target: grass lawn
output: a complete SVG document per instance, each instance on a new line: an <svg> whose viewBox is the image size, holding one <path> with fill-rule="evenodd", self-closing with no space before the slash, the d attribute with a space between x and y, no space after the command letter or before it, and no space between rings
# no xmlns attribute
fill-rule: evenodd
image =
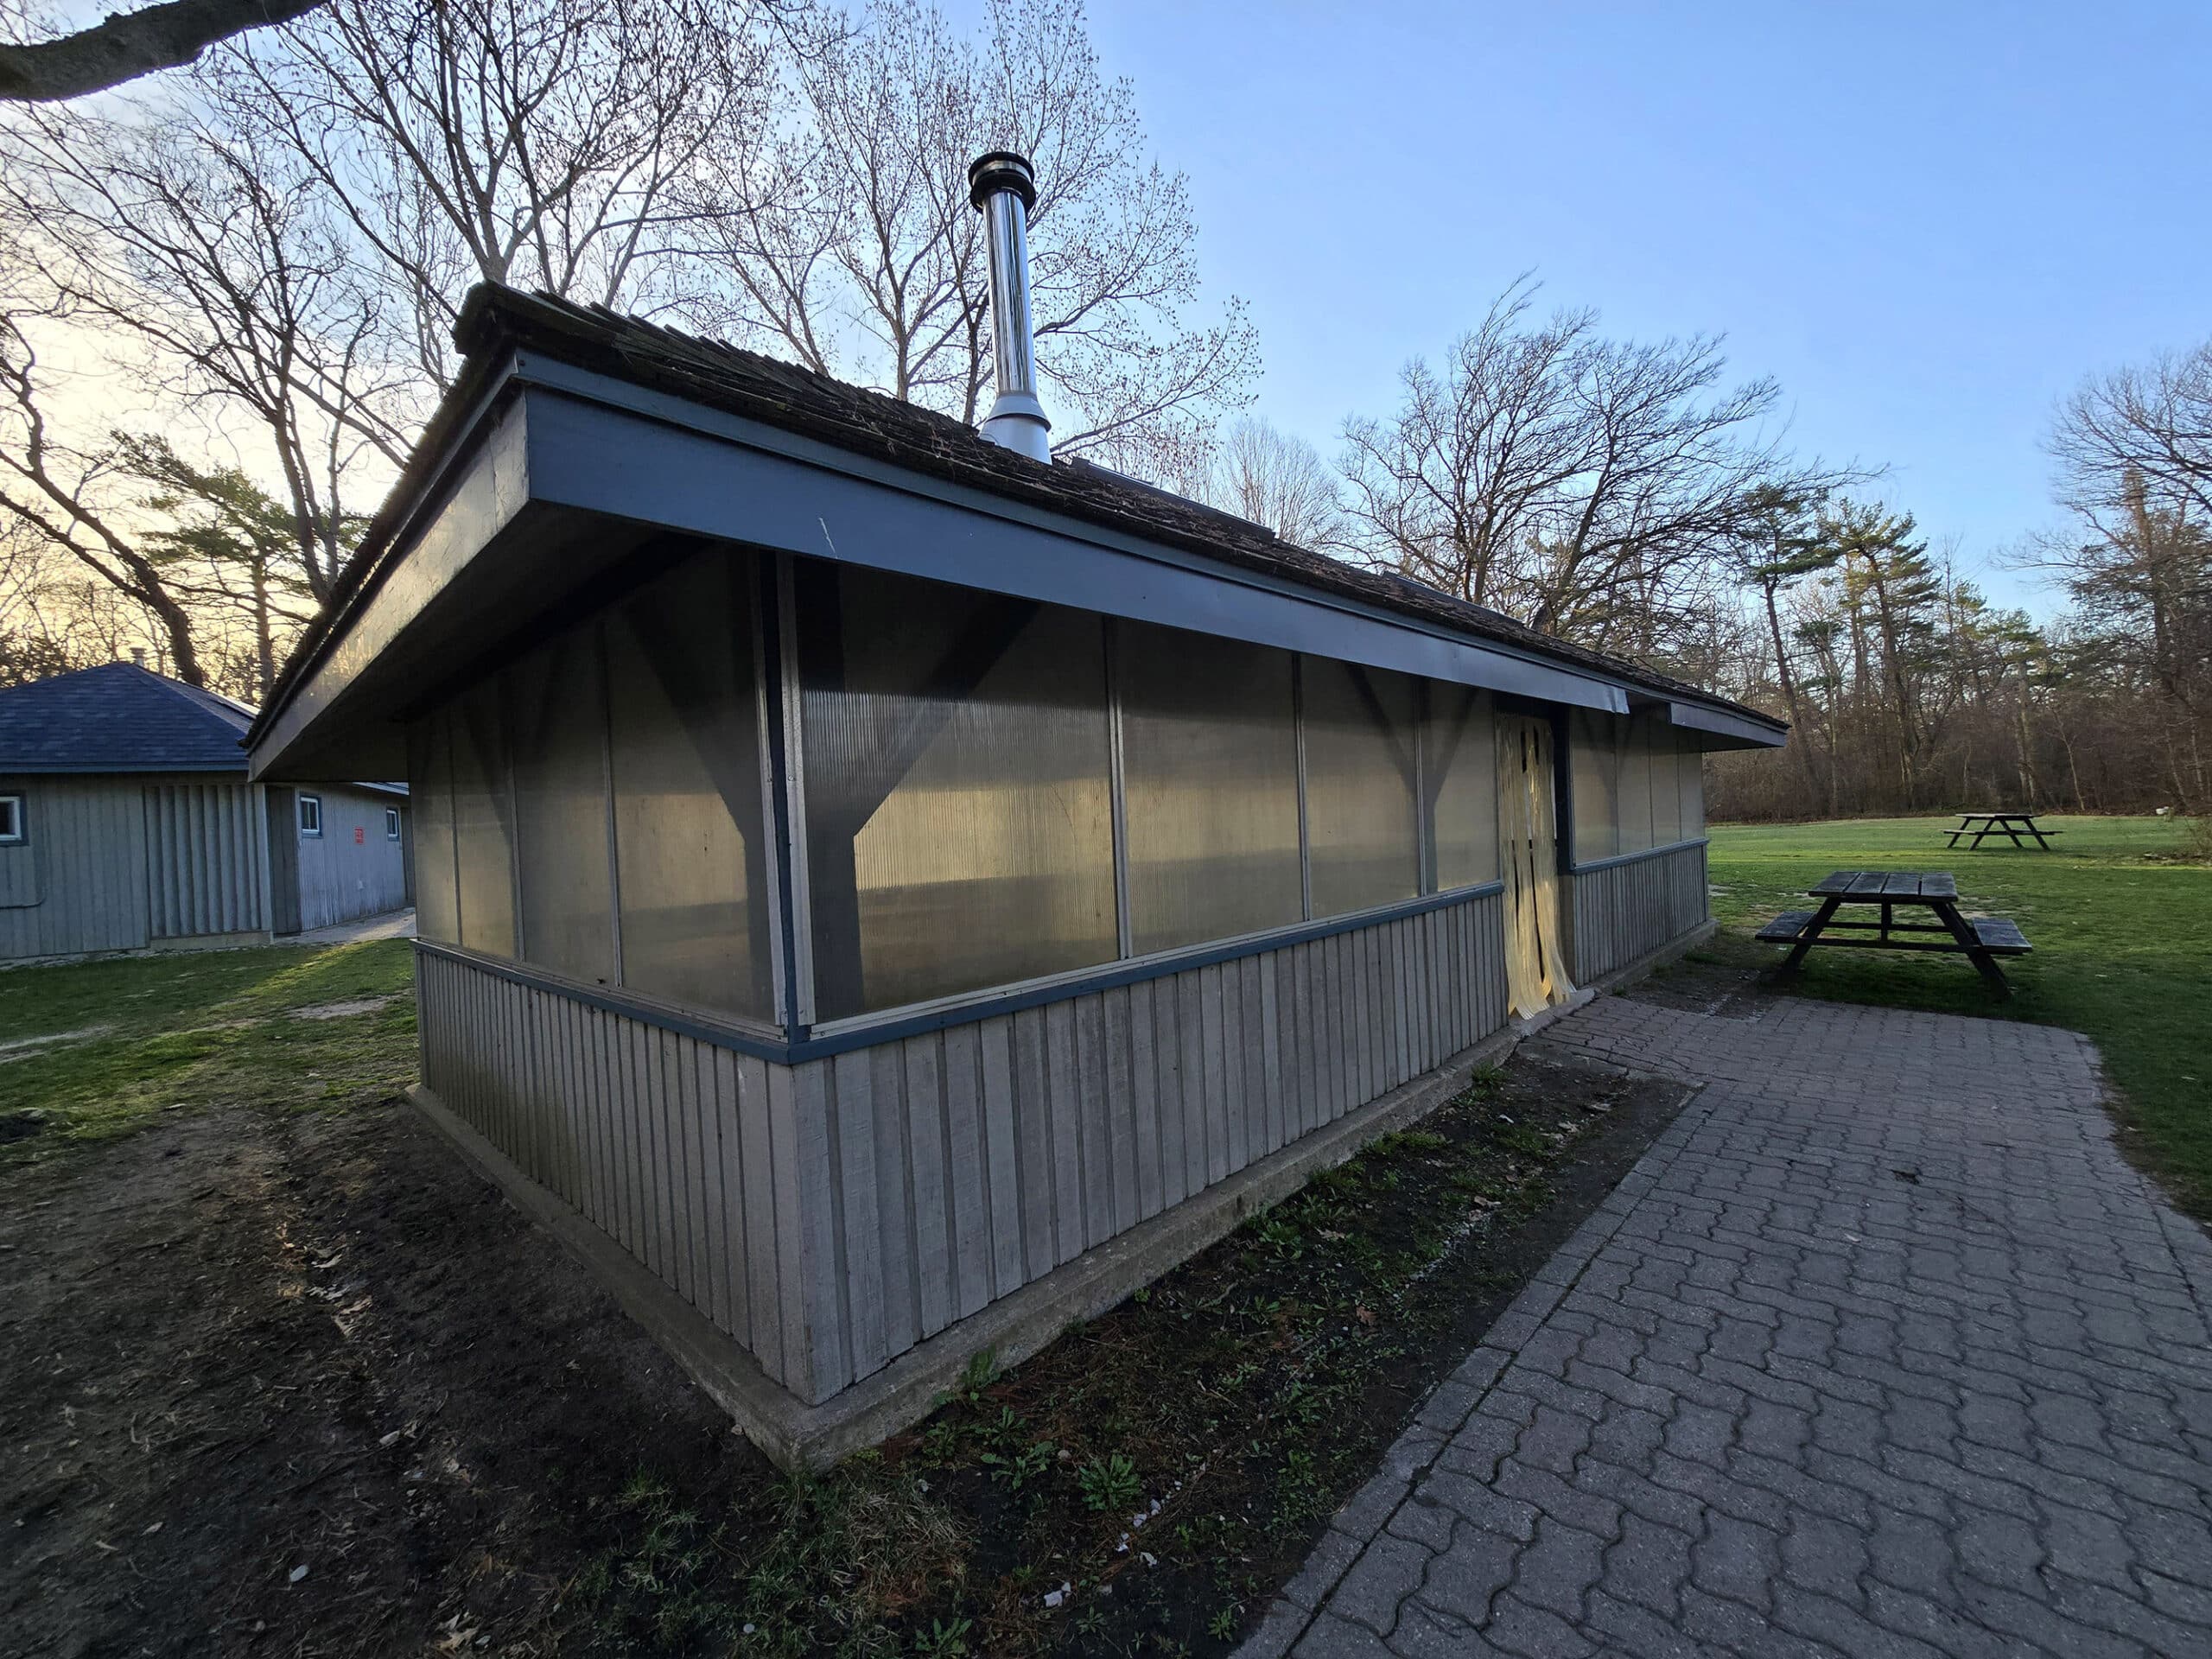
<svg viewBox="0 0 2212 1659"><path fill-rule="evenodd" d="M127 1132L164 1111L225 1102L283 1108L343 1104L389 1096L413 1079L416 1060L410 943L393 940L318 950L294 946L156 955L0 971L0 1166Z"/></svg>
<svg viewBox="0 0 2212 1659"><path fill-rule="evenodd" d="M1956 875L1965 912L2006 915L2019 924L2035 950L2003 964L2017 994L2009 1002L1993 1001L1968 963L1956 957L1813 949L1797 988L1810 996L2032 1020L2080 1031L2097 1041L2120 1095L2130 1148L2198 1217L2212 1217L2212 1053L2206 1051L2207 1015L2212 1014L2212 869L2183 860L2184 825L2169 818L2079 817L2038 819L2063 832L2053 852L1943 845L1955 817L1844 821L1778 826L1714 826L1709 856L1713 913L1723 929L1713 949L1730 962L1778 962L1780 948L1753 944L1751 934L1784 909L1812 907L1804 889L1837 868L1949 870Z"/></svg>

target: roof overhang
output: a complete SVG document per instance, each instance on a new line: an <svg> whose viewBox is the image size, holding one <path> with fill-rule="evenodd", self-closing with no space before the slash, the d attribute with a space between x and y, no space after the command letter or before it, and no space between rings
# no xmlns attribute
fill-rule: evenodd
<svg viewBox="0 0 2212 1659"><path fill-rule="evenodd" d="M645 543L671 532L889 570L1613 713L1652 698L1649 690L1526 650L960 484L530 352L514 351L480 386L390 532L390 549L288 682L255 735L252 775L306 779L404 775L404 721L523 641L633 559ZM1707 747L1778 746L1783 729L1691 702L1668 703L1673 722L1700 732Z"/></svg>
<svg viewBox="0 0 2212 1659"><path fill-rule="evenodd" d="M1788 727L1781 722L1758 720L1733 711L1676 700L1666 703L1669 724L1697 733L1702 749L1781 747L1787 744Z"/></svg>

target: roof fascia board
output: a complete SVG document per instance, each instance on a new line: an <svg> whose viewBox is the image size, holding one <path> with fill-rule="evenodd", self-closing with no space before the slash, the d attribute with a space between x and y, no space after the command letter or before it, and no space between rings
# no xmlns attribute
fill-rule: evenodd
<svg viewBox="0 0 2212 1659"><path fill-rule="evenodd" d="M480 441L443 469L439 493L393 539L393 551L346 613L334 620L314 664L289 693L251 750L251 775L257 781L269 774L346 693L365 666L393 642L436 595L518 515L531 499L526 403L518 397L495 411L489 391L477 415L491 417ZM465 427L455 440L457 449L475 435Z"/></svg>
<svg viewBox="0 0 2212 1659"><path fill-rule="evenodd" d="M1420 620L861 457L831 446L555 361L523 356L517 362L530 410L528 473L538 500L728 539L976 588L1617 713L1628 708L1624 687L1521 651L1423 624ZM825 473L842 483L834 496L823 489Z"/></svg>
<svg viewBox="0 0 2212 1659"><path fill-rule="evenodd" d="M220 766L201 761L179 763L132 762L123 766L111 763L11 763L0 759L0 776L72 776L162 774L167 775L196 773L247 780L246 755L242 748L236 766Z"/></svg>
<svg viewBox="0 0 2212 1659"><path fill-rule="evenodd" d="M1732 741L1719 743L1707 743L1705 747L1783 747L1787 742L1788 727L1756 721L1730 712L1672 699L1667 704L1670 725Z"/></svg>

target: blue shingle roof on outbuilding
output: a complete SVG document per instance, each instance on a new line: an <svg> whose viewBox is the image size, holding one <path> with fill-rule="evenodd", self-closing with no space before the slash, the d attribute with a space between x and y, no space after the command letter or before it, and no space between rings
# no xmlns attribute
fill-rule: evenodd
<svg viewBox="0 0 2212 1659"><path fill-rule="evenodd" d="M252 715L246 706L130 664L118 662L0 690L0 772L246 772L246 755L240 744Z"/></svg>

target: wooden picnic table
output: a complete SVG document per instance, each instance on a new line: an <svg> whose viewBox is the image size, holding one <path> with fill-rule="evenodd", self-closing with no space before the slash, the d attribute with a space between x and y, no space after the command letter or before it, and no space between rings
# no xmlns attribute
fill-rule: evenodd
<svg viewBox="0 0 2212 1659"><path fill-rule="evenodd" d="M2010 997L2010 988L1996 958L2026 954L2031 948L2014 922L1994 917L1967 918L1960 914L1955 878L1944 872L1837 871L1807 891L1820 901L1817 910L1788 912L1759 931L1758 939L1792 946L1777 972L1783 976L1798 971L1808 951L1815 945L1966 955L2000 997ZM1844 906L1878 907L1878 921L1837 917Z"/></svg>
<svg viewBox="0 0 2212 1659"><path fill-rule="evenodd" d="M1955 848L1961 837L1971 833L1974 837L1967 850L1978 849L1983 839L1992 835L2007 835L2015 846L2024 848L2024 833L2033 837L2043 850L2050 850L2050 837L2063 832L2054 830L2045 831L2037 826L2034 812L1969 812L1961 814L1959 825L1948 832L1948 848Z"/></svg>

